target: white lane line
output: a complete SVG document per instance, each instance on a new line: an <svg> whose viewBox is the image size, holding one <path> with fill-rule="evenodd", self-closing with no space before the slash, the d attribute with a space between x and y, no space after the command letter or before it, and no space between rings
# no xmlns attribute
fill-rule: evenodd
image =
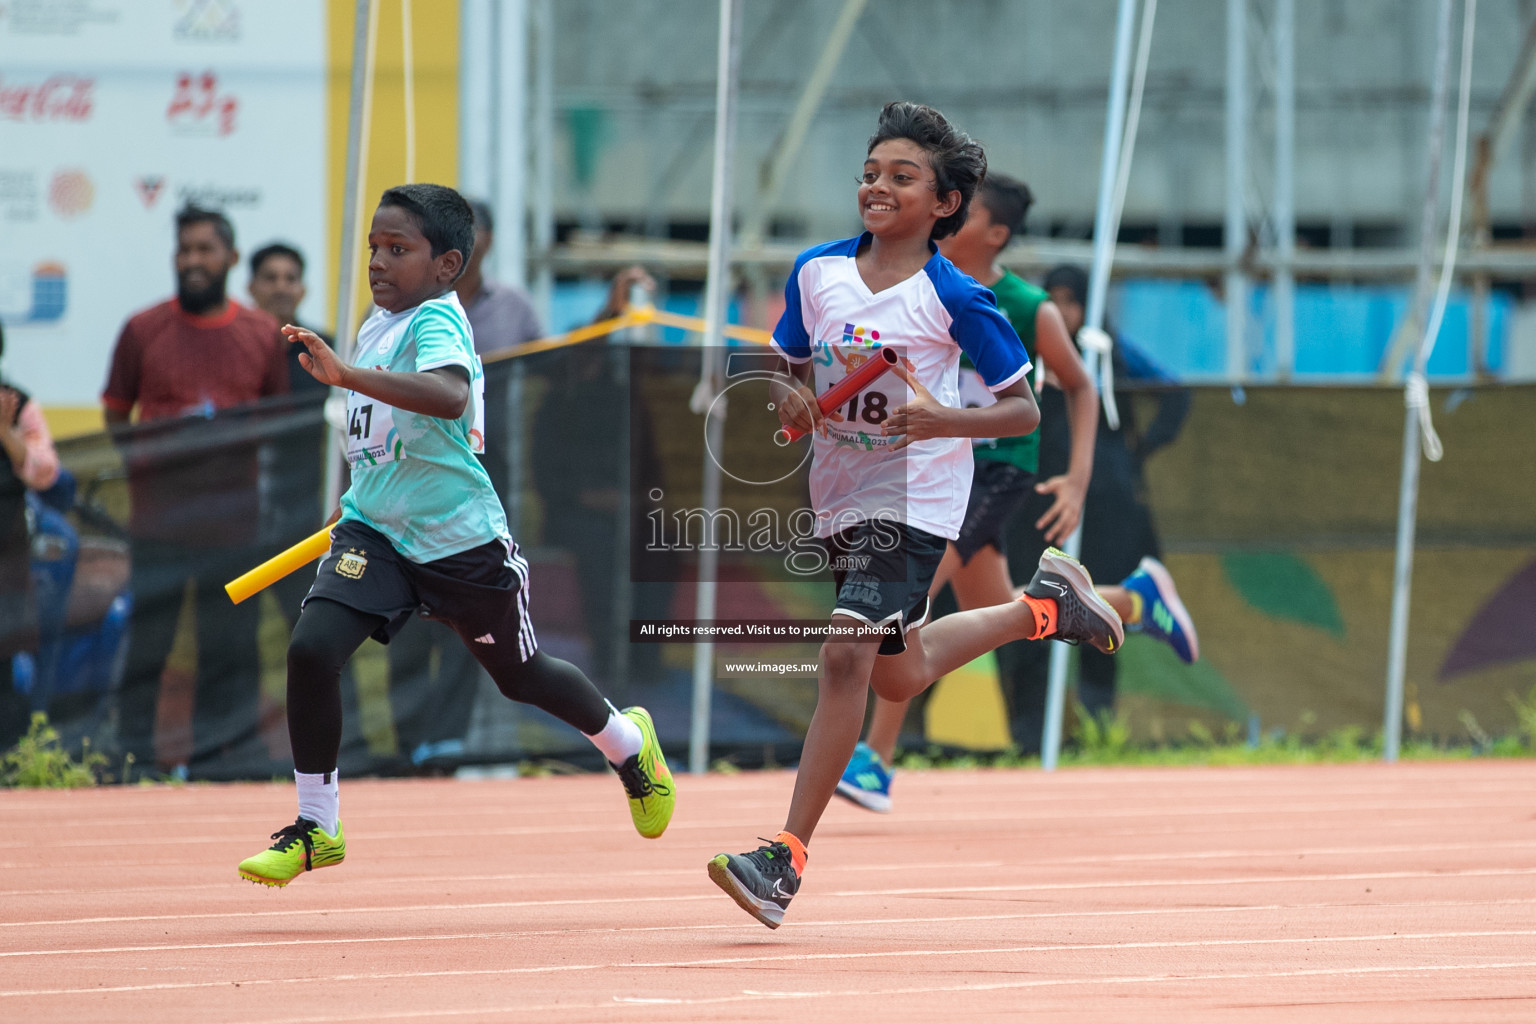
<svg viewBox="0 0 1536 1024"><path fill-rule="evenodd" d="M1082 809L1085 793L1045 788L1038 773L1020 768L1017 786L997 786L983 773L902 773L911 786L934 790L946 808L964 807L995 808L998 789L1005 793L1012 807L1020 811L1060 804L1067 810ZM179 799L157 805L143 816L66 818L50 823L50 830L121 828L161 829L168 815L177 813L206 824L249 825L252 814L207 813L200 804L191 806ZM1161 777L1146 784L1153 792L1128 795L1125 785L1104 783L1104 801L1111 803L1133 803L1138 807L1161 806L1185 809L1191 800L1218 797L1224 800L1247 800L1243 806L1253 807L1251 783L1219 788L1203 785L1198 792L1173 798L1166 795L1167 779ZM593 796L591 802L562 800L553 808L548 794L536 799L508 788L506 801L530 813L558 808L561 814L612 815L613 799ZM1329 787L1330 807L1365 798L1380 800L1392 798L1411 807L1420 797L1415 785L1349 786ZM1530 793L1528 778L1507 785L1458 783L1456 792L1467 797L1487 797L1486 805L1508 807L1513 797L1517 806ZM423 807L402 807L398 801L365 811L372 821L414 821L425 809L438 810L453 802L437 798L420 801ZM1256 796L1265 804L1283 800L1316 800L1316 787L1266 789ZM39 808L23 806L24 799L13 793L8 801L0 804L0 822L35 818ZM732 797L730 811L782 810L780 799ZM486 792L475 789L474 807L484 807ZM371 803L373 794L355 794L357 804ZM984 787L988 792L968 793L973 787ZM218 800L218 807L228 807L228 797ZM363 783L352 779L349 792ZM704 795L727 795L725 789ZM137 795L129 791L122 803ZM928 793L914 799L927 800Z"/></svg>
<svg viewBox="0 0 1536 1024"><path fill-rule="evenodd" d="M404 876L374 877L351 880L348 887L377 886L396 888L404 884L419 886L476 882L521 882L545 880L568 880L573 876L569 870L554 872L521 872L472 875ZM183 893L193 891L225 891L231 888L244 889L232 883L216 883L191 886L106 887L0 891L0 897L115 895L133 893ZM818 870L828 873L854 871L861 873L873 871L896 872L915 871L964 871L1008 867L1011 862L988 860L981 861L856 864L829 865ZM624 870L603 870L605 878L642 878L679 877L696 878L699 873L697 867ZM20 926L23 922L0 922L0 928Z"/></svg>
<svg viewBox="0 0 1536 1024"><path fill-rule="evenodd" d="M1414 902L1275 904L1068 911L1043 911L1001 914L973 914L847 919L796 919L796 931L841 928L891 927L936 924L1137 917L1171 917L1216 914L1247 914L1345 910L1357 915L1367 911L1442 908L1466 909L1499 906L1531 906L1536 899L1480 901L1418 901ZM616 935L675 932L736 931L761 936L758 924L735 921L728 923L644 926L569 927L403 936L340 937L331 935L316 938L215 943L198 943L2 952L7 957L125 953L148 953L229 948L361 945L429 940L435 942L507 939L523 940L543 936Z"/></svg>
<svg viewBox="0 0 1536 1024"><path fill-rule="evenodd" d="M1322 827L1318 814L1355 815L1409 811L1416 815L1426 811L1492 812L1523 822L1529 819L1524 807L1509 803L1468 804L1461 801L1363 804L1296 804L1278 807L1258 801L1235 808L1208 808L1194 804L1180 804L1180 808L1104 808L1054 812L1048 815L1029 815L1014 811L903 815L902 826L907 831L926 824L982 824L1003 823L1031 828L1058 827L1066 834L1069 825L1090 816L1096 820L1164 820L1181 817L1198 817L1207 825L1196 832L1270 832L1303 827ZM432 838L452 840L604 834L617 828L610 808L609 821L561 826L508 826L485 829L433 829ZM36 851L51 854L59 849L115 849L163 846L163 837L137 838L94 837L87 840L19 840L0 844L0 851ZM673 821L671 832L716 832L723 827L753 827L747 817L739 821L717 819L708 821ZM1264 815L1267 823L1252 827L1212 826L1209 819L1225 815ZM421 842L421 831L369 832L369 840L390 843ZM177 835L177 845L238 843L238 838L222 835ZM1135 829L1130 835L1185 835L1191 831L1185 827L1169 826L1158 829ZM1299 814L1308 819L1300 825L1275 822L1285 814ZM868 837L884 840L890 829L881 829ZM1438 817L1421 819L1444 827L1448 820ZM1394 827L1398 822L1387 816L1383 826ZM163 834L167 821L161 821L156 828ZM1488 821L1488 814L1478 814L1478 821ZM839 821L836 827L848 827L848 821Z"/></svg>
<svg viewBox="0 0 1536 1024"><path fill-rule="evenodd" d="M1264 799L1231 806L1201 805L1197 800L1162 806L1105 807L1088 810L1078 805L1038 816L1012 808L990 814L963 810L952 813L903 816L902 826L1003 823L1018 826L1036 826L1053 820L1079 821L1090 814L1096 820L1165 820L1171 817L1195 817L1207 822L1216 817L1261 815L1272 820L1292 813L1314 819L1321 814L1332 813L1354 816L1377 812L1454 811L1479 814L1484 821L1490 812L1526 820L1525 812L1505 801L1474 804L1461 800L1439 802L1410 799L1368 803L1337 802L1278 805ZM465 839L587 834L612 832L616 827L612 820L586 825L552 826L511 826L476 829L433 829L432 838ZM71 840L21 840L0 843L0 850L51 850L164 845L159 834L135 838L98 838ZM674 832L716 831L734 824L731 820L717 819L706 821L677 821L671 827ZM225 844L235 841L229 835L177 835L178 844ZM370 833L368 838L380 841L421 841L420 831ZM166 823L160 821L154 828L162 834Z"/></svg>
<svg viewBox="0 0 1536 1024"><path fill-rule="evenodd" d="M574 1010L602 1011L602 1019L610 1019L615 1004L656 1003L666 1005L708 1006L796 999L801 1000L935 995L954 993L1044 989L1144 986L1171 983L1255 981L1307 978L1353 977L1386 974L1423 974L1456 971L1517 971L1536 967L1536 960L1482 964L1460 965L1380 965L1358 968L1323 968L1294 971L1247 972L1230 974L1169 974L1031 979L1003 982L868 989L768 991L744 990L739 994L695 998L614 996L598 1002L561 1001L547 1004L508 1004L467 1009L441 1008L415 1011L389 1010L390 1020L427 1020L466 1017L479 1020L502 1016L529 1015L532 1019L546 1020L545 1014L567 1015ZM377 1012L360 1015L254 1019L245 1024L377 1024ZM1259 1008L1273 1004L1250 999Z"/></svg>
<svg viewBox="0 0 1536 1024"><path fill-rule="evenodd" d="M1408 844L1387 844L1346 846L1203 850L1034 858L1022 863L1031 870L1116 863L1173 863L1187 861L1231 859L1263 859L1315 856L1350 856L1536 849L1536 839ZM361 879L354 884L396 887L403 883L425 885L476 882L514 882L569 878L569 872L517 872L473 875L396 876ZM839 863L817 868L819 873L854 871L947 871L976 870L1008 866L1012 862L992 861L885 863ZM66 888L23 890L0 890L0 897L145 893L185 893L191 891L223 891L230 886L220 883L191 886L165 886ZM695 868L659 868L605 872L606 877L692 877L697 873ZM865 838L840 836L834 841L851 845ZM0 922L0 928L27 926L35 922ZM870 839L885 842L885 837L872 835Z"/></svg>
<svg viewBox="0 0 1536 1024"><path fill-rule="evenodd" d="M1146 879L1000 885L818 891L817 898L884 898L897 896L942 897L960 895L1127 889L1134 888L1232 886L1427 879L1442 881L1471 878L1524 877L1536 875L1536 868L1510 868L1502 869L1472 869L1456 871L1366 872L1313 875L1263 875L1197 879ZM507 909L597 905L642 904L719 900L719 893L707 892L695 894L624 896L353 907L314 907L286 910L251 911L243 909L216 913L103 916L14 923L19 926L35 927L114 923L205 920L410 913L439 913ZM0 951L0 957L23 956L53 951Z"/></svg>
<svg viewBox="0 0 1536 1024"><path fill-rule="evenodd" d="M239 986L301 982L326 985L341 982L436 978L488 977L599 971L677 969L792 963L890 960L904 958L965 957L1026 954L1175 949L1202 949L1359 943L1364 942L1392 943L1501 938L1536 937L1536 929L1403 933L1385 933L1356 935L1153 941L1110 943L1054 943L956 949L909 949L886 951L828 952L798 951L786 954L703 958L654 962L633 961L490 968L321 975L302 978L270 978L238 979ZM217 981L168 982L139 985L99 986L0 991L0 998L195 989L229 986L233 979ZM1452 970L1461 965L1438 965Z"/></svg>

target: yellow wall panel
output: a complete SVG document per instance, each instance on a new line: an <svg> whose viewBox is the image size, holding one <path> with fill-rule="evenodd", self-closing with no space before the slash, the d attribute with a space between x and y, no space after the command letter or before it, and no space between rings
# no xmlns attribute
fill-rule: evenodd
<svg viewBox="0 0 1536 1024"><path fill-rule="evenodd" d="M411 4L411 18L415 122L415 181L458 184L458 59L459 15L457 3L417 0ZM367 310L371 302L362 261L366 259L366 230L379 196L386 188L405 182L406 142L403 0L375 0L377 25L376 57L360 226L358 279L354 298L358 310ZM330 0L328 30L330 53L327 168L329 191L331 266L338 266L346 189L347 140L355 3L348 0ZM327 282L334 299L336 281Z"/></svg>

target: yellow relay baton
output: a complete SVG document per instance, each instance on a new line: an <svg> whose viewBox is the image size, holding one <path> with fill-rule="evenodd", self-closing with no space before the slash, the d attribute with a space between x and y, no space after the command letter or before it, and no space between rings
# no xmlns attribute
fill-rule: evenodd
<svg viewBox="0 0 1536 1024"><path fill-rule="evenodd" d="M233 603L239 603L300 568L322 557L328 552L331 543L330 532L332 526L328 525L309 537L250 570L227 584L225 589Z"/></svg>

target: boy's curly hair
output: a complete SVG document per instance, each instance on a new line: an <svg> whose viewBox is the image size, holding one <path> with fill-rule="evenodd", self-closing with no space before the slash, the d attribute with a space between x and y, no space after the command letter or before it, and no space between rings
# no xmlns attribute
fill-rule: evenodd
<svg viewBox="0 0 1536 1024"><path fill-rule="evenodd" d="M955 233L965 222L973 196L986 175L987 162L983 148L977 141L955 127L938 111L925 105L902 101L887 103L881 113L875 133L869 138L866 154L882 142L895 139L907 139L928 152L939 196L958 191L962 200L955 213L937 220L929 237L935 241Z"/></svg>

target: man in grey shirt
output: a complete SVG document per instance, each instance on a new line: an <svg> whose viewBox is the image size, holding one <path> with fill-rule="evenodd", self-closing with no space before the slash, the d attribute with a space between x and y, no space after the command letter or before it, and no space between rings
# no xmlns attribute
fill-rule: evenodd
<svg viewBox="0 0 1536 1024"><path fill-rule="evenodd" d="M468 201L474 216L474 245L470 261L454 287L471 325L476 352L487 360L485 395L485 454L480 458L499 497L507 505L510 449L513 440L509 412L511 369L506 361L493 358L542 336L542 326L527 294L518 288L484 279L482 265L494 242L494 218L488 203L473 198Z"/></svg>
<svg viewBox="0 0 1536 1024"><path fill-rule="evenodd" d="M474 215L474 247L468 265L454 287L473 329L475 350L484 357L517 347L542 336L542 326L528 296L520 289L484 279L482 269L484 259L494 243L494 219L489 204L472 198L469 202Z"/></svg>

